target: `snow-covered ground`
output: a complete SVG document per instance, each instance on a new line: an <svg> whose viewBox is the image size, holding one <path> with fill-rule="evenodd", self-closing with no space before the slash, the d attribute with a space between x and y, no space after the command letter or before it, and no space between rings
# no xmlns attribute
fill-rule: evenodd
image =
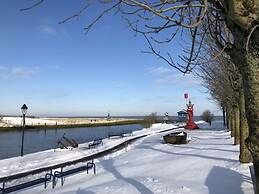
<svg viewBox="0 0 259 194"><path fill-rule="evenodd" d="M3 117L0 123L0 127L6 127L21 126L22 124L22 117ZM56 123L56 121L54 120L45 119L41 118L26 118L26 124L29 125L55 125ZM62 122L58 122L57 124L63 124Z"/></svg>
<svg viewBox="0 0 259 194"><path fill-rule="evenodd" d="M32 188L20 191L18 193L34 194L37 193L60 193L67 194L71 193L82 194L126 194L128 193L133 194L137 193L148 194L156 193L189 194L253 194L253 188L249 170L249 165L241 165L238 160L239 152L239 146L234 146L233 141L229 133L223 130L204 130L204 128L211 128L203 122L198 122L202 130L187 131L190 141L188 144L180 145L172 145L163 143L162 136L170 132L160 133L155 133L160 130L172 127L172 125L158 124L149 129L135 132L134 136L150 133L151 135L141 139L130 145L128 148L104 157L96 161L97 169L97 174L95 175L83 172L66 178L64 186L62 188L59 181L54 190L50 186L45 190L42 185ZM45 160L46 163L53 163L68 159L85 156L88 155L81 148L66 152L55 152L51 150L39 153L29 154L22 158L18 157L0 161L0 175L14 173L15 169L25 169L34 168L39 163L43 165L41 160ZM131 137L120 139L105 140L103 149L113 146L119 142ZM217 127L221 124L216 122ZM84 144L79 147L83 148Z"/></svg>
<svg viewBox="0 0 259 194"><path fill-rule="evenodd" d="M110 120L108 122L106 118L30 118L26 117L26 125L34 126L43 125L61 125L80 124L99 123L111 123L121 121L126 121L131 120L133 119L119 118L113 118ZM3 117L0 121L0 127L6 127L21 126L22 124L22 117Z"/></svg>

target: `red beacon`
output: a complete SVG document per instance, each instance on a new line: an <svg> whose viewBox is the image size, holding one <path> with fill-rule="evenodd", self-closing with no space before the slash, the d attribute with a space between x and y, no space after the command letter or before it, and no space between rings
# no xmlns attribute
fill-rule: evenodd
<svg viewBox="0 0 259 194"><path fill-rule="evenodd" d="M199 128L195 123L193 119L193 108L194 104L191 103L191 100L189 100L189 104L186 104L187 108L187 112L188 118L186 126L183 128L188 129L199 129ZM186 93L184 96L186 100L188 97L188 93L186 96Z"/></svg>

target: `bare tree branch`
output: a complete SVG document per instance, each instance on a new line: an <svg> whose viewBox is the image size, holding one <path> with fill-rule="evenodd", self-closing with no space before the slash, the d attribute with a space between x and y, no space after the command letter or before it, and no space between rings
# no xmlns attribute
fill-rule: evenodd
<svg viewBox="0 0 259 194"><path fill-rule="evenodd" d="M39 0L39 1L28 7L20 9L20 11L27 11L36 7L43 3L45 0Z"/></svg>
<svg viewBox="0 0 259 194"><path fill-rule="evenodd" d="M74 18L79 18L79 17L89 6L88 2L87 4L86 4L76 13L64 19L57 24L62 24Z"/></svg>
<svg viewBox="0 0 259 194"><path fill-rule="evenodd" d="M100 20L103 16L111 11L117 7L121 4L121 1L118 1L118 2L109 8L105 9L96 19L84 28L86 31L87 32Z"/></svg>

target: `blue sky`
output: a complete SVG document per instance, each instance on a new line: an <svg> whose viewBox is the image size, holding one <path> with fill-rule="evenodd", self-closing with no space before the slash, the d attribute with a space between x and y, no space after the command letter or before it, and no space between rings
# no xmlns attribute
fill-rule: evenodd
<svg viewBox="0 0 259 194"><path fill-rule="evenodd" d="M29 115L48 116L79 116L106 115L108 111L113 115L146 115L152 112L157 112L161 114L168 111L171 116L181 109L185 108L185 101L182 94L188 91L195 106L195 111L198 116L206 109L212 110L217 115L221 114L216 104L208 100L206 89L201 87L200 82L191 75L182 75L154 56L141 53L141 51L146 50L148 46L142 36L134 36L127 26L126 22L119 17L113 16L106 17L91 30L86 36L83 29L94 14L98 13L97 8L91 9L76 20L60 25L58 22L78 10L84 1L63 0L61 6L61 0L49 1L28 12L22 12L18 10L34 2L29 0L25 1L15 0L0 0L0 54L0 83L1 91L0 114L20 114L20 107L24 102L29 106ZM180 49L176 46L172 51ZM176 57L177 53L172 55Z"/></svg>

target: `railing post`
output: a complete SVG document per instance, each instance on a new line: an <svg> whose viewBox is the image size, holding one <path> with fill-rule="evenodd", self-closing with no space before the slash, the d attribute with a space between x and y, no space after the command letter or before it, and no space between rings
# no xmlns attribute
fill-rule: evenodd
<svg viewBox="0 0 259 194"><path fill-rule="evenodd" d="M2 194L4 194L5 186L5 181L3 181L2 192Z"/></svg>

